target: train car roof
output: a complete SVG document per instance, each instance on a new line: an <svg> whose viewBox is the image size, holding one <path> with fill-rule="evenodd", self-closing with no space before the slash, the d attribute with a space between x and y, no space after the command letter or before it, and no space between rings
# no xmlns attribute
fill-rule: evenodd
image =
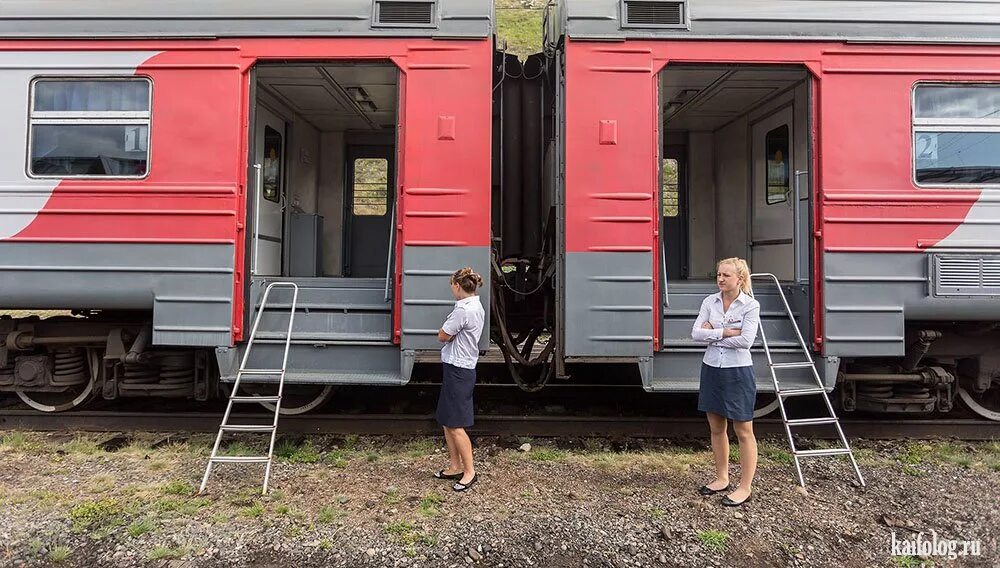
<svg viewBox="0 0 1000 568"><path fill-rule="evenodd" d="M821 40L877 42L962 43L1000 43L1000 1L993 0L706 0L560 0L555 13L550 13L547 34L551 39L562 35L582 39L718 39Z"/></svg>
<svg viewBox="0 0 1000 568"><path fill-rule="evenodd" d="M0 38L118 38L295 37L310 36L483 38L492 37L494 16L492 0L108 0L92 1L70 0L3 0L0 9Z"/></svg>

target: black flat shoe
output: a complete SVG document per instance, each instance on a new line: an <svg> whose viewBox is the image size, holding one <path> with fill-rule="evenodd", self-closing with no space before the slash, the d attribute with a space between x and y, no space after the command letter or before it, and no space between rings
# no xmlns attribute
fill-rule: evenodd
<svg viewBox="0 0 1000 568"><path fill-rule="evenodd" d="M470 482L464 483L458 482L453 485L453 491L458 492L464 492L477 482L478 478L478 474L475 474L473 478L468 481Z"/></svg>
<svg viewBox="0 0 1000 568"><path fill-rule="evenodd" d="M721 489L716 490L710 489L707 485L703 485L698 491L699 495L704 496L709 496L724 492L731 490L731 486L727 485L727 486Z"/></svg>
<svg viewBox="0 0 1000 568"><path fill-rule="evenodd" d="M459 480L464 476L463 472L459 472L454 474L446 474L447 469L443 469L433 475L436 479L447 480L451 480L455 479Z"/></svg>
<svg viewBox="0 0 1000 568"><path fill-rule="evenodd" d="M738 507L743 505L752 499L752 494L740 502L736 502L731 499L727 496L723 498L721 502L722 506L729 507Z"/></svg>

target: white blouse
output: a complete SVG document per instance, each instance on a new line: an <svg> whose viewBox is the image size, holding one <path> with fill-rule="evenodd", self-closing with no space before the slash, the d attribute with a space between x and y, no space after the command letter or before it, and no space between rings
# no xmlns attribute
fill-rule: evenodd
<svg viewBox="0 0 1000 568"><path fill-rule="evenodd" d="M722 292L706 297L702 304L697 318L692 329L692 339L709 344L703 359L704 363L712 367L727 368L749 366L753 365L750 349L756 339L760 317L760 303L743 292L731 303L728 311L723 310ZM724 338L722 333L725 328L741 329L740 335ZM705 322L711 323L713 329L706 329L702 327Z"/></svg>

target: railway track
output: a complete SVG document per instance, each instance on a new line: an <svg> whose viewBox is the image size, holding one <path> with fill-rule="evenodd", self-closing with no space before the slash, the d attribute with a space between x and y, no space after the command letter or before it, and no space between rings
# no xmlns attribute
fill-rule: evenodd
<svg viewBox="0 0 1000 568"><path fill-rule="evenodd" d="M704 437L707 431L704 418L538 416L480 415L470 433L480 436L673 438ZM82 411L54 415L26 410L4 410L0 415L0 429L60 432L102 432L147 431L215 433L222 414L211 412L130 412ZM283 433L314 434L419 435L439 434L440 430L431 415L421 414L311 414L296 416L282 416L279 429ZM973 441L1000 440L1000 422L965 419L938 420L841 420L845 430L850 438L887 439L907 438L912 439L952 438ZM781 421L776 419L755 420L755 429L759 436L784 436ZM804 437L822 439L835 438L834 430L822 427L799 428ZM240 420L267 422L272 418L266 414L244 414Z"/></svg>

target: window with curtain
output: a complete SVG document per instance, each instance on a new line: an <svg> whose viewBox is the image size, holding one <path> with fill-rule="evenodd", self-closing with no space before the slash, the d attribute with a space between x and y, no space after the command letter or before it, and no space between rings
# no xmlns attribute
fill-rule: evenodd
<svg viewBox="0 0 1000 568"><path fill-rule="evenodd" d="M41 78L33 81L29 117L29 174L36 177L110 177L137 178L146 176L149 165L150 107L151 82L144 78L108 79L74 78Z"/></svg>

